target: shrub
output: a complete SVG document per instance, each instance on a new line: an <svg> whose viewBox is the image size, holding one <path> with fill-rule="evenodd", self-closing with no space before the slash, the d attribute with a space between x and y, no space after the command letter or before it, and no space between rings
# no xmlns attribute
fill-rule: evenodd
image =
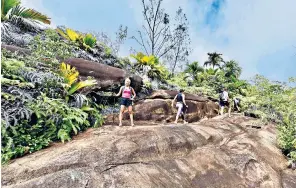
<svg viewBox="0 0 296 188"><path fill-rule="evenodd" d="M49 29L45 31L44 37L40 35L37 35L32 42L31 42L29 47L35 57L42 61L47 62L46 60L50 60L50 62L58 57L62 59L66 59L74 56L72 52L74 50L74 46L66 43L63 41L61 41L59 35L54 31L56 30Z"/></svg>
<svg viewBox="0 0 296 188"><path fill-rule="evenodd" d="M43 94L33 101L28 103L27 106L32 112L33 115L31 119L21 121L15 125L7 126L7 124L2 125L2 138L6 139L6 141L2 142L2 159L5 163L8 159L15 157L23 155L27 152L31 153L31 152L39 150L44 147L48 146L50 142L60 139L63 143L66 140L70 140L70 135L77 134L79 130L83 130L90 125L88 121L88 114L82 111L81 109L69 107L62 99L52 99L47 97Z"/></svg>
<svg viewBox="0 0 296 188"><path fill-rule="evenodd" d="M93 35L88 33L88 34L85 35L77 32L71 29L67 28L65 32L60 29L56 29L56 30L61 36L67 40L71 41L75 43L81 47L79 48L82 48L88 50L90 48L91 48L95 47L96 43L96 39Z"/></svg>
<svg viewBox="0 0 296 188"><path fill-rule="evenodd" d="M136 61L135 67L138 69L142 69L142 71L145 66L151 67L147 74L148 74L149 78L150 76L153 80L155 78L160 80L164 80L168 78L169 74L169 72L166 67L159 62L159 59L152 55L151 56L147 56L140 52L135 55L131 55L137 62Z"/></svg>

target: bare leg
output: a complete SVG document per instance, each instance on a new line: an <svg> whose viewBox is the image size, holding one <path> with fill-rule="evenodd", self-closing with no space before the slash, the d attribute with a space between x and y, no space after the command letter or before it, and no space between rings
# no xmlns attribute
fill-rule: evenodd
<svg viewBox="0 0 296 188"><path fill-rule="evenodd" d="M119 115L119 126L122 126L122 116L125 109L125 106L123 105L121 105Z"/></svg>
<svg viewBox="0 0 296 188"><path fill-rule="evenodd" d="M131 125L132 126L134 126L133 119L133 115L132 106L129 106L128 109L130 115Z"/></svg>
<svg viewBox="0 0 296 188"><path fill-rule="evenodd" d="M228 111L228 116L231 117L231 106L229 106Z"/></svg>
<svg viewBox="0 0 296 188"><path fill-rule="evenodd" d="M221 108L220 113L220 115L223 115L224 111L224 106L219 107Z"/></svg>
<svg viewBox="0 0 296 188"><path fill-rule="evenodd" d="M178 106L177 104L178 110L174 124L175 123L179 122L178 121L178 119L181 113L182 113L182 109L183 105L178 104Z"/></svg>
<svg viewBox="0 0 296 188"><path fill-rule="evenodd" d="M181 118L182 118L184 124L187 124L189 122L186 122L185 118L185 114L184 110L181 114Z"/></svg>

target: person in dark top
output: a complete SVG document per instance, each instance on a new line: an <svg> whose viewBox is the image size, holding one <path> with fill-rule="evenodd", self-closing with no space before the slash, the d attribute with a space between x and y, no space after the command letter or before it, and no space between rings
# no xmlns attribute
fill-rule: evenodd
<svg viewBox="0 0 296 188"><path fill-rule="evenodd" d="M184 90L182 89L180 89L179 93L176 95L172 102L172 107L173 109L175 100L177 101L176 106L178 109L175 122L176 124L180 115L183 120L184 124L188 123L187 121L186 123L185 116L188 106L186 104L185 99Z"/></svg>

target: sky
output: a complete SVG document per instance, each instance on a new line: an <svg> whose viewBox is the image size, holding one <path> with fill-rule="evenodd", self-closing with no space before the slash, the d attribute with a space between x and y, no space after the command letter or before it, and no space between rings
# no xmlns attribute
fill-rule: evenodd
<svg viewBox="0 0 296 188"><path fill-rule="evenodd" d="M241 78L246 79L250 79L256 74L260 74L272 80L287 81L289 77L296 76L296 0L185 0L163 0L162 6L172 19L179 6L183 8L189 21L192 53L189 57L190 61L199 61L202 65L207 59L207 53L216 51L223 54L225 60L235 59L243 69ZM61 25L84 32L96 31L108 33L111 37L115 38L115 33L121 24L128 27L128 36L132 36L137 34L137 30L141 29L143 21L141 0L86 0L82 1L78 0L22 0L22 5L29 8L33 8L49 16L52 21L52 28ZM128 56L130 47L138 48L136 42L129 38L120 49L119 56Z"/></svg>

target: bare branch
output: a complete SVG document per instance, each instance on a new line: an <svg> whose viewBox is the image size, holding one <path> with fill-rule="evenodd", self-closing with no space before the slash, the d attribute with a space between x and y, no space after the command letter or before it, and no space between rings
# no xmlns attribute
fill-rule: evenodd
<svg viewBox="0 0 296 188"><path fill-rule="evenodd" d="M152 35L151 34L143 24L142 28L143 27L149 37L149 38L152 43Z"/></svg>
<svg viewBox="0 0 296 188"><path fill-rule="evenodd" d="M148 55L148 52L145 45L143 41L143 39L142 35L140 31L138 31L139 34L142 42L141 42L134 36L130 37L133 39L140 45L141 45L141 46L145 51Z"/></svg>
<svg viewBox="0 0 296 188"><path fill-rule="evenodd" d="M150 24L149 20L147 16L147 9L145 3L145 2L146 1L142 0L144 10L143 13L146 20L148 24L151 31L152 33L152 28Z"/></svg>
<svg viewBox="0 0 296 188"><path fill-rule="evenodd" d="M156 52L158 52L156 54L158 55L160 52L165 43L169 41L169 36L165 36L162 40L158 46L158 48Z"/></svg>
<svg viewBox="0 0 296 188"><path fill-rule="evenodd" d="M140 31L139 30L140 37L142 41L142 43L146 53L148 54L148 52L144 43L142 35Z"/></svg>
<svg viewBox="0 0 296 188"><path fill-rule="evenodd" d="M167 48L158 58L160 58L173 48L174 48L177 42L174 43Z"/></svg>
<svg viewBox="0 0 296 188"><path fill-rule="evenodd" d="M166 27L164 27L155 35L156 39L155 38L155 43L156 45L158 41L160 36L162 35L160 35L164 29L166 29L166 31L162 33L166 33L169 28L165 26Z"/></svg>

